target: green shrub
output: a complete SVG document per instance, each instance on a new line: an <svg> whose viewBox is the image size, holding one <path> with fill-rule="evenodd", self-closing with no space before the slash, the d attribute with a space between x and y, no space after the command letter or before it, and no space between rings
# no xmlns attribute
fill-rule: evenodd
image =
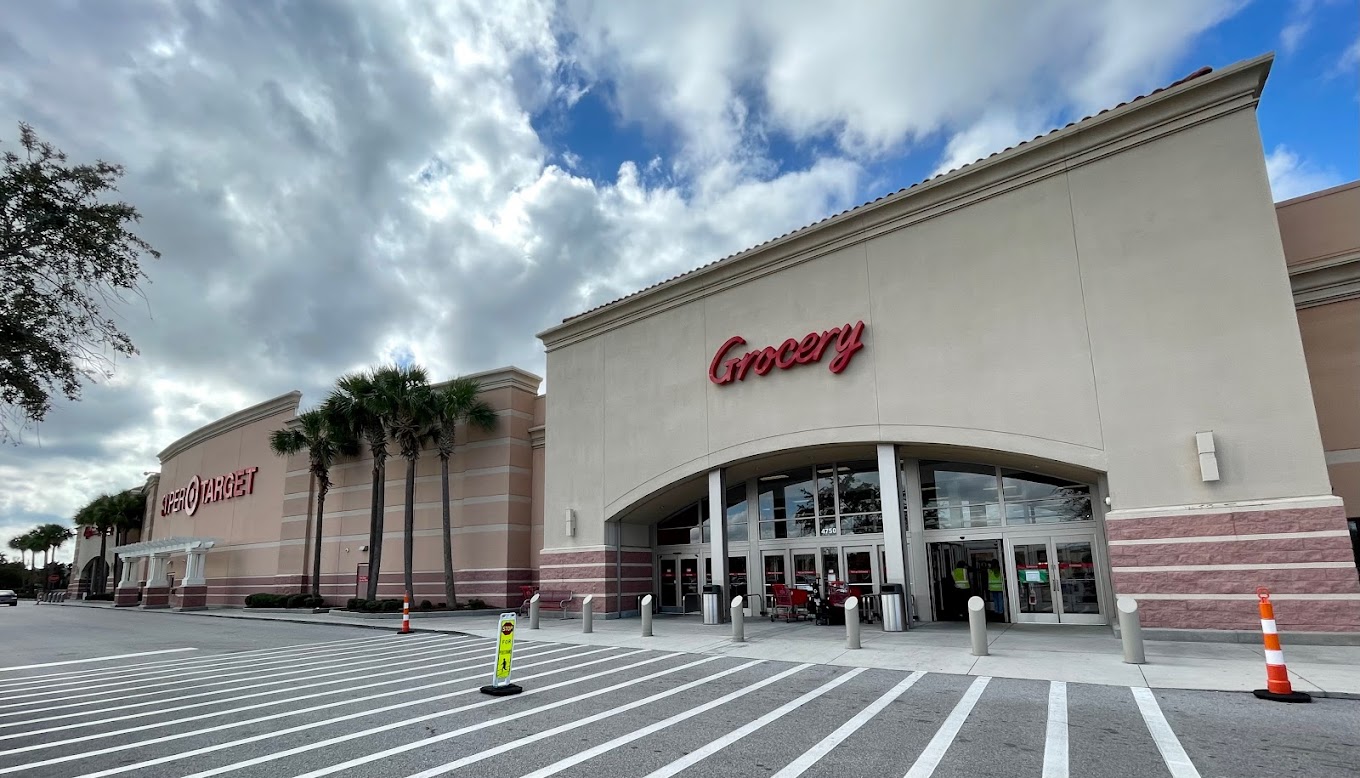
<svg viewBox="0 0 1360 778"><path fill-rule="evenodd" d="M486 609L490 607L486 602L478 598L469 599L468 608L473 609Z"/></svg>
<svg viewBox="0 0 1360 778"><path fill-rule="evenodd" d="M428 611L432 610L434 606L430 600L426 599L422 600L419 606L419 610L424 611Z"/></svg>
<svg viewBox="0 0 1360 778"><path fill-rule="evenodd" d="M366 612L373 613L380 612L383 608L383 602L379 600L371 600L365 602L364 608Z"/></svg>
<svg viewBox="0 0 1360 778"><path fill-rule="evenodd" d="M317 596L309 596L304 603L304 607L314 608L324 607L324 598Z"/></svg>
<svg viewBox="0 0 1360 778"><path fill-rule="evenodd" d="M446 609L448 604L440 602L442 603L438 603L436 607L439 609Z"/></svg>
<svg viewBox="0 0 1360 778"><path fill-rule="evenodd" d="M383 612L400 612L402 609L402 601L394 599L384 599L381 604Z"/></svg>
<svg viewBox="0 0 1360 778"><path fill-rule="evenodd" d="M278 595L271 593L256 593L245 597L245 603L246 607L265 608L280 607L284 607L288 599L288 595Z"/></svg>
<svg viewBox="0 0 1360 778"><path fill-rule="evenodd" d="M351 611L356 611L361 610L362 604L366 602L364 599L358 598L349 598L346 602L345 609Z"/></svg>
<svg viewBox="0 0 1360 778"><path fill-rule="evenodd" d="M302 593L287 595L285 600L284 607L289 608L298 608L305 607L305 603L310 599L309 595Z"/></svg>

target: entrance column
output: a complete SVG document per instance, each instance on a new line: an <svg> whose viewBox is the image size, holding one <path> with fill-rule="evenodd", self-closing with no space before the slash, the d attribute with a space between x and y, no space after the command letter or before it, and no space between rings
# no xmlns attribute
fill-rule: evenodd
<svg viewBox="0 0 1360 778"><path fill-rule="evenodd" d="M148 579L144 588L141 607L145 609L169 607L169 582L166 576L169 553L155 553L150 558L150 568L148 572Z"/></svg>
<svg viewBox="0 0 1360 778"><path fill-rule="evenodd" d="M140 558L136 557L123 557L123 564L121 570L121 579L116 585L114 597L114 607L125 607L137 605L138 585L135 576L135 567L139 566Z"/></svg>
<svg viewBox="0 0 1360 778"><path fill-rule="evenodd" d="M911 590L917 604L916 616L923 622L933 621L931 602L927 543L926 543L919 462L914 459L903 459L901 463L902 481L906 496L906 517L911 558L910 567L912 582Z"/></svg>
<svg viewBox="0 0 1360 778"><path fill-rule="evenodd" d="M721 613L725 615L730 608L728 601L730 594L728 571L728 547L727 514L725 503L724 474L722 468L708 472L708 495L710 538L710 562L712 574L712 582L722 588L722 594L719 598Z"/></svg>
<svg viewBox="0 0 1360 778"><path fill-rule="evenodd" d="M911 587L907 572L909 567L906 557L906 540L904 536L904 515L901 503L901 489L898 476L899 470L896 446L892 444L878 444L877 454L884 533L884 551L887 569L883 571L884 583L900 584L905 592L910 593ZM909 629L911 615L908 611L907 616ZM910 600L907 605L910 612Z"/></svg>
<svg viewBox="0 0 1360 778"><path fill-rule="evenodd" d="M206 607L206 599L207 589L204 574L205 557L206 551L202 549L189 549L187 556L185 576L180 586L180 590L178 610L195 609Z"/></svg>

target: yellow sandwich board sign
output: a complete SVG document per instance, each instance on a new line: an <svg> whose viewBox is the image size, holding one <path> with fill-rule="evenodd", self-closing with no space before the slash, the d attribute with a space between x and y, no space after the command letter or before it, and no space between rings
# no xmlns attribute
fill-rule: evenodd
<svg viewBox="0 0 1360 778"><path fill-rule="evenodd" d="M497 631L497 649L492 684L481 688L482 692L495 695L518 694L522 688L510 682L512 669L516 614L513 612L501 613Z"/></svg>

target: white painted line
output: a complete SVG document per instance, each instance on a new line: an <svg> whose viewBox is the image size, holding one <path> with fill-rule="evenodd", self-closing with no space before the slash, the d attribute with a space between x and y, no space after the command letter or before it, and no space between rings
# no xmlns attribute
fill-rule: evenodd
<svg viewBox="0 0 1360 778"><path fill-rule="evenodd" d="M172 681L162 684L147 684L133 688L150 690L131 694L123 694L116 696L99 696L108 693L94 690L90 693L51 698L53 701L66 700L78 700L44 707L23 707L34 702L1 705L0 716L28 716L35 713L101 704L117 701L150 697L156 698L168 692L157 688L168 685L174 686L176 692L237 684L241 681L229 679L203 683L186 684L182 681ZM314 665L322 665L321 669L342 665L353 658L337 662L335 657L329 657L325 660L314 663L295 663L278 672L265 673L249 672L224 674L216 677L251 675L256 678L276 679L314 672ZM393 653L384 653L383 656L401 656L400 650L392 646ZM200 692L200 694L210 694L216 692ZM414 645L409 641L406 646Z"/></svg>
<svg viewBox="0 0 1360 778"><path fill-rule="evenodd" d="M471 710L504 703L511 698L494 698L482 702L470 704L350 734L339 736L274 753L268 754L238 763L220 767L194 774L198 778L204 778L283 758L297 754L326 747L351 740ZM580 683L632 668L670 659L681 655L674 653L639 661L619 668L610 669L525 692L525 694L533 694ZM484 728L500 721L498 718L492 722L483 722L475 728ZM607 662L620 657L612 657L587 664ZM469 694L476 690L469 689L456 694ZM643 653L643 648L624 655ZM538 709L533 709L520 715L530 715ZM525 680L538 676L527 676L519 680ZM96 776L83 776L80 778L96 778ZM682 668L672 668L671 673Z"/></svg>
<svg viewBox="0 0 1360 778"><path fill-rule="evenodd" d="M251 658L225 663L217 667L188 669L182 674L170 674L160 671L125 676L98 683L75 681L40 687L41 691L30 690L26 693L0 696L0 701L24 700L38 698L44 703L84 697L99 689L103 693L116 693L130 687L145 689L173 685L204 678L216 679L255 674L266 668L295 668L323 664L338 657L347 657L372 651L374 646L363 645L344 648L328 652L286 656L265 661ZM419 636L406 640L404 646L437 642L439 638ZM32 704L28 702L3 702L0 709L23 707ZM397 643L386 645L393 650L400 650ZM52 696L77 691L81 693L62 696ZM149 679L136 677L139 675L151 675Z"/></svg>
<svg viewBox="0 0 1360 778"><path fill-rule="evenodd" d="M926 673L919 671L912 673L887 692L885 693L795 760L775 774L772 778L796 778L817 762L852 734L858 730L919 680Z"/></svg>
<svg viewBox="0 0 1360 778"><path fill-rule="evenodd" d="M856 668L808 692L743 726L736 729L677 760L649 774L646 778L670 778L688 768L777 720L864 672L866 668Z"/></svg>
<svg viewBox="0 0 1360 778"><path fill-rule="evenodd" d="M38 762L8 767L0 767L0 774L7 774L37 767L63 763L172 741L307 713L391 696L401 692L388 692L380 694L273 714L146 740L114 745L92 751L52 758ZM85 778L118 774L230 748L245 744L409 707L411 700L404 700L395 704L235 740L215 744L198 749L168 755L138 763L108 769L80 777ZM520 678L521 681L615 660L631 654L642 653L643 649L572 666ZM419 702L427 703L476 692L475 687L425 698ZM572 659L615 650L609 646L577 654ZM429 686L442 685L483 677L478 674ZM415 687L419 690L427 687Z"/></svg>
<svg viewBox="0 0 1360 778"><path fill-rule="evenodd" d="M313 771L294 778L316 778L387 758L393 755L422 748L466 734L626 688L719 659L712 656L561 701L471 725L446 733ZM435 769L439 772L444 772L491 757L558 734L590 724L719 679L760 663L760 659L744 664L622 706L502 745ZM188 778L208 778L214 773L202 773Z"/></svg>
<svg viewBox="0 0 1360 778"><path fill-rule="evenodd" d="M198 715L174 718L171 722L177 725L189 722L219 718L223 716L342 693L351 692L399 683L408 683L411 679L441 675L450 670L446 670L414 676L409 668L364 677L369 678L384 675L401 674L402 678L301 695L224 710L216 710ZM96 732L64 740L42 742L0 752L0 756L40 750L160 728L167 723L158 721L117 730ZM125 719L151 715L167 714L175 711L207 705L217 705L234 700L280 692L272 691L223 700L144 712L119 718ZM41 730L31 730L4 736L10 739L76 727L88 728L89 722ZM467 659L441 665L426 665L426 667L439 667L450 664L457 665L456 671L468 670L492 657ZM310 684L281 690L291 692L324 684ZM95 723L103 725L120 719L102 719ZM464 676L462 680L470 680L475 676ZM345 682L341 680L326 683ZM429 662L423 659L416 662Z"/></svg>
<svg viewBox="0 0 1360 778"><path fill-rule="evenodd" d="M519 778L545 778L619 747L643 738L681 722L699 715L766 686L776 683L811 666L810 664L802 664L704 704L583 751ZM426 771L410 778L424 777L440 774L430 771Z"/></svg>
<svg viewBox="0 0 1360 778"><path fill-rule="evenodd" d="M905 778L930 778L950 747L968 716L985 689L990 677L983 676L977 678L969 687L960 701L951 712L932 739L907 773Z"/></svg>
<svg viewBox="0 0 1360 778"><path fill-rule="evenodd" d="M1065 682L1053 681L1050 686L1043 769L1042 778L1069 778L1069 748L1067 691Z"/></svg>
<svg viewBox="0 0 1360 778"><path fill-rule="evenodd" d="M1200 778L1200 773L1194 766L1163 714L1151 689L1131 686L1131 691L1151 735L1165 763L1173 778Z"/></svg>
<svg viewBox="0 0 1360 778"><path fill-rule="evenodd" d="M315 648L346 643L371 642L376 638L366 636L362 638L354 638L337 641L261 649L204 656L194 658L129 664L115 669L87 670L28 676L0 681L0 689L10 688L40 679L47 680L75 678L87 678L118 675L131 671L152 668L166 668L221 659L258 655L309 648Z"/></svg>
<svg viewBox="0 0 1360 778"><path fill-rule="evenodd" d="M0 667L0 672L6 672L39 668L115 660L140 656L185 652L199 650L193 647L177 648L105 656L16 666ZM25 682L33 678L24 678Z"/></svg>

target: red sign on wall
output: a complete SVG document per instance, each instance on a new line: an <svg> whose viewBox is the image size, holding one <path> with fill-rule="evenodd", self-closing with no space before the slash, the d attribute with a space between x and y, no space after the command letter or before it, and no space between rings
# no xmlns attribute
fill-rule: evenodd
<svg viewBox="0 0 1360 778"><path fill-rule="evenodd" d="M195 475L186 486L162 496L161 501L160 516L166 516L181 510L190 516L194 515L200 505L247 495L253 493L253 483L258 467L248 467L224 475L206 478Z"/></svg>
<svg viewBox="0 0 1360 778"><path fill-rule="evenodd" d="M744 380L751 371L762 376L777 368L783 370L799 365L819 362L827 351L833 347L835 354L827 367L835 375L845 370L855 353L864 347L862 340L865 324L860 321L852 325L848 324L819 332L811 332L800 339L789 338L777 346L770 346L729 357L733 350L746 344L746 340L739 336L730 337L718 350L711 361L708 376L713 383L721 385Z"/></svg>

